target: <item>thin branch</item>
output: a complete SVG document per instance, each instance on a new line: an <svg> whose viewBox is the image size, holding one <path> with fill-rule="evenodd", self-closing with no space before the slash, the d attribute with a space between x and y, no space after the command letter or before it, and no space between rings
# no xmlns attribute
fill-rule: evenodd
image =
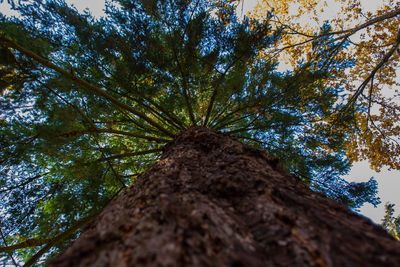
<svg viewBox="0 0 400 267"><path fill-rule="evenodd" d="M48 241L45 246L41 249L25 263L24 267L26 266L30 266L36 262L40 257L48 251L55 245L61 242L73 234L79 229L83 227L93 219L100 212L97 212L90 215L79 220L71 227L62 233L59 234L49 240Z"/></svg>
<svg viewBox="0 0 400 267"><path fill-rule="evenodd" d="M0 193L2 193L15 189L22 187L28 184L37 179L46 175L50 173L51 172L48 172L38 175L32 177L27 179L27 180L17 185L6 188L7 189L0 190Z"/></svg>
<svg viewBox="0 0 400 267"><path fill-rule="evenodd" d="M212 129L219 130L220 130L225 127L229 125L231 125L236 122L240 121L247 118L251 116L256 112L258 112L260 111L256 111L252 113L250 113L245 115L237 118L233 120L227 122L217 127L215 127Z"/></svg>
<svg viewBox="0 0 400 267"><path fill-rule="evenodd" d="M61 99L67 104L73 107L89 124L94 131L98 133L99 129L88 116L84 113L82 109L81 109L75 104L71 103L49 87L45 87L52 92L58 97ZM110 161L107 160L107 162L114 175L119 182L125 187L126 186L123 180L122 179L115 170L112 165ZM102 147L96 137L95 135L94 138L100 149L100 151L103 157L105 157L105 153Z"/></svg>
<svg viewBox="0 0 400 267"><path fill-rule="evenodd" d="M0 233L4 243L7 248L8 245L7 240L4 235L2 230L0 227ZM20 266L16 261L13 256L11 251L8 251L8 253L14 264L14 265L18 267L19 266Z"/></svg>
<svg viewBox="0 0 400 267"><path fill-rule="evenodd" d="M191 22L196 9L200 1L198 0L197 0L195 5L192 11L188 22L185 26L183 34L183 36L185 36L188 28L189 23Z"/></svg>
<svg viewBox="0 0 400 267"><path fill-rule="evenodd" d="M52 63L48 60L21 46L5 37L2 33L0 36L0 40L4 42L7 46L13 48L17 50L23 54L37 61L48 68L52 69L75 82L77 84L89 89L89 91L93 92L97 95L103 97L118 106L122 108L127 110L138 117L141 118L168 136L172 137L175 135L169 131L150 118L145 114L122 102L110 95L103 90L76 76L73 72L69 72L56 65Z"/></svg>
<svg viewBox="0 0 400 267"><path fill-rule="evenodd" d="M236 105L231 101L225 101L227 102L219 112L213 116L210 116L209 123L208 122L209 127L213 127L211 126L216 123L217 120L227 112L229 108L231 108Z"/></svg>
<svg viewBox="0 0 400 267"><path fill-rule="evenodd" d="M370 120L371 116L371 108L372 102L373 86L374 78L372 78L371 81L369 93L368 105L367 120L367 128L368 126L368 121ZM371 120L372 122L372 119Z"/></svg>
<svg viewBox="0 0 400 267"><path fill-rule="evenodd" d="M174 47L172 47L173 52L178 68L181 73L182 77L183 87L182 91L187 108L189 116L193 126L197 125L196 124L192 106L189 97L189 88L186 80L186 76L181 65L176 51Z"/></svg>
<svg viewBox="0 0 400 267"><path fill-rule="evenodd" d="M174 114L169 112L160 105L152 100L147 98L144 99L150 103L150 104L155 106L158 110L164 114L165 114L174 122L179 125L181 130L185 129L186 127L186 125Z"/></svg>
<svg viewBox="0 0 400 267"><path fill-rule="evenodd" d="M148 125L145 125L140 121L133 117L131 113L130 113L125 110L121 109L117 107L118 111L126 118L130 120L131 122L135 127L135 129L137 129L143 132L148 133L152 133L156 135L165 135L155 129L151 127L149 129Z"/></svg>
<svg viewBox="0 0 400 267"><path fill-rule="evenodd" d="M373 101L371 97L372 91L371 92L373 85L372 83L373 79L371 82L371 86L370 95L368 99L369 103L368 111L367 124L368 127L368 121L370 121L373 127L381 134L383 138L388 139L394 142L395 143L400 147L400 143L398 141L391 137L384 134L384 132L378 127L370 114L370 110L371 104L372 102L379 104L380 104L385 107L386 108L388 108L396 110L396 108L391 107L384 105L383 105L379 102Z"/></svg>
<svg viewBox="0 0 400 267"><path fill-rule="evenodd" d="M214 103L219 91L219 87L221 84L227 73L242 57L243 56L239 56L228 66L222 75L219 79L218 83L215 86L207 108L206 115L203 124L204 127L207 126L209 118L211 114L214 104Z"/></svg>
<svg viewBox="0 0 400 267"><path fill-rule="evenodd" d="M253 130L257 130L264 129L264 127L251 127L247 126L245 127L244 127L237 129L225 132L223 133L228 134L234 134L248 131Z"/></svg>
<svg viewBox="0 0 400 267"><path fill-rule="evenodd" d="M103 133L113 133L121 135L129 136L156 142L161 143L166 143L170 141L170 139L166 139L155 137L129 132L122 131L118 130L108 129L102 129L98 128L90 118L76 105L71 103L55 91L49 87L45 84L39 81L45 88L54 94L63 101L67 104L74 108L91 126L92 127L92 131L89 130L77 132L71 132L71 134L85 134L94 132ZM62 136L66 134L61 135ZM65 133L68 134L70 133Z"/></svg>
<svg viewBox="0 0 400 267"><path fill-rule="evenodd" d="M179 123L174 119L168 116L165 116L166 114L162 112L158 111L152 107L147 105L143 103L142 105L147 107L156 118L162 121L166 124L168 124L173 127L179 131L184 129L182 125Z"/></svg>
<svg viewBox="0 0 400 267"><path fill-rule="evenodd" d="M186 128L186 127L174 114L169 112L150 98L140 91L135 88L130 82L126 83L122 85L128 87L130 91L132 91L140 97L136 98L126 94L125 95L115 90L107 89L109 90L120 95L124 97L126 97L147 108L148 108L153 111L154 109L150 106L146 105L143 101L139 101L139 100L143 100L148 102L152 105L156 107L159 111L167 116L167 118L164 117L165 121L167 121L171 123L171 125L180 130L182 130ZM112 77L110 78L114 78L116 83L120 85L121 80L115 78L114 74L109 70L104 70ZM131 73L130 71L128 80L130 81L131 76L132 72ZM97 61L93 58L92 56L93 61Z"/></svg>
<svg viewBox="0 0 400 267"><path fill-rule="evenodd" d="M274 53L298 46L300 46L308 43L323 37L335 35L341 35L328 42L330 43L334 42L340 39L346 39L357 32L374 24L378 22L392 18L397 16L400 15L400 8L395 10L387 13L380 16L374 18L353 28L349 29L331 32L326 33L312 36L313 35L307 35L299 32L298 34L304 36L311 38L298 43L297 43L285 46L281 48L274 50ZM277 22L284 26L291 28L287 25L279 22Z"/></svg>
<svg viewBox="0 0 400 267"><path fill-rule="evenodd" d="M172 126L179 130L182 130L186 128L183 124L177 117L166 110L160 105L155 102L149 98L148 98L142 93L134 88L135 87L130 86L129 89L135 92L135 94L139 95L139 99L126 94L123 94L117 91L113 90L112 91L122 96L134 101L145 108L149 109L155 116L160 117L166 122L167 122ZM152 105L156 108L157 108L159 112L158 112L153 108L150 105ZM143 102L146 101L151 104L149 105L148 105ZM167 115L165 116L161 115L163 114Z"/></svg>
<svg viewBox="0 0 400 267"><path fill-rule="evenodd" d="M34 247L43 245L51 241L51 239L33 238L32 239L28 239L22 242L16 244L3 247L0 247L0 252L9 252L19 249L30 247Z"/></svg>
<svg viewBox="0 0 400 267"><path fill-rule="evenodd" d="M88 134L93 133L108 133L121 135L133 137L146 140L153 141L159 143L166 143L170 141L170 139L166 139L138 134L131 132L122 131L118 130L110 129L104 129L99 128L95 129L82 131L72 131L70 132L57 135L56 137L67 137L71 136Z"/></svg>
<svg viewBox="0 0 400 267"><path fill-rule="evenodd" d="M240 106L237 108L233 110L224 116L219 120L214 119L215 123L212 127L214 129L220 128L222 126L216 127L219 125L224 122L236 113L240 111L244 110L250 107L250 105L246 104L247 105ZM224 123L224 125L222 127L226 125Z"/></svg>
<svg viewBox="0 0 400 267"><path fill-rule="evenodd" d="M256 143L258 143L262 145L271 145L271 142L260 141L260 140L253 138L244 136L240 136L241 135L237 136L233 136L237 138L244 139L252 141Z"/></svg>
<svg viewBox="0 0 400 267"><path fill-rule="evenodd" d="M98 129L97 131L101 133L112 133L117 134L134 137L144 139L151 141L154 141L160 143L166 143L170 141L171 141L171 139L167 139L155 137L138 134L135 133L122 131L110 129Z"/></svg>
<svg viewBox="0 0 400 267"><path fill-rule="evenodd" d="M225 132L228 134L238 133L251 130L263 129L266 127L255 127L255 126L251 128L250 126L258 119L261 113L258 113L255 118L244 127L238 129L232 130Z"/></svg>
<svg viewBox="0 0 400 267"><path fill-rule="evenodd" d="M108 157L104 157L97 160L97 162L108 160L111 160L119 158L136 156L140 155L144 155L156 153L163 151L161 148L158 148L154 149L149 149L149 150L133 152L120 154Z"/></svg>
<svg viewBox="0 0 400 267"><path fill-rule="evenodd" d="M95 131L98 131L99 129L93 122L79 107L75 105L75 107L85 120L87 120L91 126ZM126 187L124 181L115 170L111 163L111 161L107 159L107 164L108 164L116 179L120 182L123 187ZM106 155L104 151L104 149L101 145L97 137L95 135L94 138L96 142L103 157L107 156Z"/></svg>
<svg viewBox="0 0 400 267"><path fill-rule="evenodd" d="M377 104L385 108L385 109L389 109L393 111L394 112L400 112L400 107L396 106L390 106L386 103L382 101L374 100L372 98L372 102ZM364 98L366 97L362 95Z"/></svg>
<svg viewBox="0 0 400 267"><path fill-rule="evenodd" d="M371 72L369 75L358 88L344 108L344 111L347 111L349 108L351 106L355 103L357 99L363 92L366 87L369 83L374 77L378 70L387 62L397 49L399 47L400 43L400 31L399 29L396 40L391 49L386 53L382 59L375 67Z"/></svg>

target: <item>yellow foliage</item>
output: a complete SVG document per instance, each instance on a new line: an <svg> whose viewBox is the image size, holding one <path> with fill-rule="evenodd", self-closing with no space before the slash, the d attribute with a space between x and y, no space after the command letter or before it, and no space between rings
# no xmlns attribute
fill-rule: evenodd
<svg viewBox="0 0 400 267"><path fill-rule="evenodd" d="M267 13L273 11L274 17L270 21L273 27L283 27L285 35L276 45L273 51L267 51L259 56L271 57L294 68L300 61L311 57L311 41L320 37L316 34L326 18L328 19L334 33L330 34L335 38L349 38L351 44L335 56L336 59L354 59L356 63L354 67L344 70L342 79L326 81L330 84L341 83L350 94L354 94L364 80L368 78L389 51L397 47L397 51L391 54L389 58L376 72L373 79L372 92L369 84L357 99L357 103L362 105L366 111L357 115L358 131L350 134L347 146L347 154L352 161L368 159L374 169L379 170L384 164L393 169L400 169L400 122L400 95L398 90L400 83L396 78L400 62L399 38L400 20L400 1L382 0L382 4L375 10L367 9L365 3L374 4L368 1L352 0L319 1L311 0L260 0L254 11L249 16L261 20L266 19ZM335 16L327 16L335 10Z"/></svg>

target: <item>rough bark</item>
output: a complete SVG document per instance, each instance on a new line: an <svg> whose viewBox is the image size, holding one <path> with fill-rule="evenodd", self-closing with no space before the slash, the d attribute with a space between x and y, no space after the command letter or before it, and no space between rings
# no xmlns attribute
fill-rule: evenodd
<svg viewBox="0 0 400 267"><path fill-rule="evenodd" d="M204 128L191 128L178 136L167 145L160 161L137 178L132 186L111 202L98 217L93 220L80 237L68 249L52 262L51 266L329 266L400 266L400 243L396 241L381 228L365 218L354 213L347 208L311 190L295 177L282 170L277 162L262 151L243 144L229 137Z"/></svg>

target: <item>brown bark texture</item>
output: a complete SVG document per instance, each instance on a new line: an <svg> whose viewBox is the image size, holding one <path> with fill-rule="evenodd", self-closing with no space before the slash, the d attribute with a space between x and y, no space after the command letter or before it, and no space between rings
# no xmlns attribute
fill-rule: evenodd
<svg viewBox="0 0 400 267"><path fill-rule="evenodd" d="M167 145L160 160L137 178L133 185L112 201L86 228L80 237L64 252L51 262L52 266L242 266L400 266L400 244L383 230L368 219L353 213L350 209L311 190L297 178L284 171L275 160L262 151L242 143L230 137L205 128L195 127L183 132Z"/></svg>

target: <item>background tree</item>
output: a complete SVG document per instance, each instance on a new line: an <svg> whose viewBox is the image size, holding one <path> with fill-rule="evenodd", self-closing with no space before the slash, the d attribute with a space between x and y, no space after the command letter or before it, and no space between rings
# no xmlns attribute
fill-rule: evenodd
<svg viewBox="0 0 400 267"><path fill-rule="evenodd" d="M338 85L327 86L326 80L336 78L351 62L338 58L328 63L326 68L319 68L320 61L305 61L297 64L294 71L282 73L275 70L277 60L259 57L262 51L273 47L286 34L280 29L273 29L270 22L272 15L263 23L246 18L242 21L237 21L234 5L217 1L120 1L107 3L106 17L97 19L87 13L80 14L62 1L36 2L15 7L22 17L12 19L2 16L0 21L1 65L1 181L1 206L4 262L10 261L13 255L29 264L50 257L62 249L79 234L79 230L115 196L158 159L164 146L178 133L193 126L202 126L223 132L276 155L288 171L298 176L313 189L321 192L356 209L366 202L376 204L376 182L348 183L339 177L348 171L350 163L345 154L345 140L353 130L353 114L347 113L346 120L334 121L334 114L341 110L343 88ZM338 41L327 35L313 43L313 53L324 59L329 51L321 48L319 41L336 48ZM324 26L321 31L329 31L329 26Z"/></svg>
<svg viewBox="0 0 400 267"><path fill-rule="evenodd" d="M395 204L387 203L385 205L385 216L382 220L382 227L385 229L393 236L398 240L400 240L400 234L399 236L400 226L400 216L395 217L394 214L395 210L394 208Z"/></svg>
<svg viewBox="0 0 400 267"><path fill-rule="evenodd" d="M399 66L399 54L400 34L399 30L400 1L383 1L375 12L365 11L360 0L344 1L340 0L330 1L299 0L285 1L276 0L274 1L260 1L256 11L252 14L253 18L263 19L268 18L273 27L282 28L285 33L282 39L269 52L265 52L261 55L274 58L278 57L292 66L296 65L303 60L310 60L315 57L312 50L313 43L317 40L331 36L331 42L336 42L336 46L327 46L327 42L322 42L321 48L327 49L330 58L354 61L354 66L342 69L341 79L334 78L327 81L328 84L342 84L349 93L348 106L341 112L344 113L350 107L356 108L356 130L347 143L347 153L350 160L355 161L368 159L373 169L378 171L385 165L392 169L400 169L399 160L400 147L398 138L400 127L398 122L399 112L399 99L398 88L399 84L395 77ZM324 23L329 14L330 31L322 32L318 30ZM333 17L331 11L335 9L339 11ZM274 18L269 17L270 11L274 11Z"/></svg>

